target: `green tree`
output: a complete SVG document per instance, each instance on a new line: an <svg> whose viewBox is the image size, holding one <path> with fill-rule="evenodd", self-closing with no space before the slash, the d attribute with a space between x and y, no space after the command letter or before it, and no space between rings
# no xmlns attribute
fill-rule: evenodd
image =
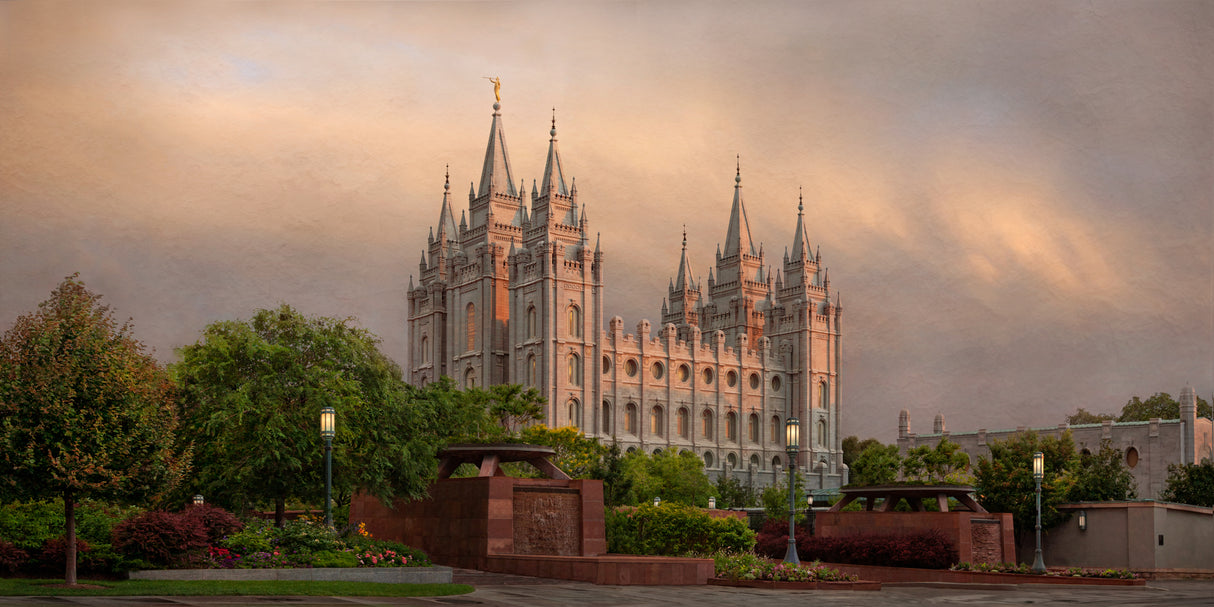
<svg viewBox="0 0 1214 607"><path fill-rule="evenodd" d="M1214 463L1207 459L1202 464L1169 465L1169 473L1164 490L1161 494L1161 500L1208 507L1214 507Z"/></svg>
<svg viewBox="0 0 1214 607"><path fill-rule="evenodd" d="M552 462L564 472L574 478L606 479L607 473L607 457L611 448L587 436L574 427L551 428L541 425L534 425L523 429L520 440L524 443L552 447L556 452Z"/></svg>
<svg viewBox="0 0 1214 607"><path fill-rule="evenodd" d="M968 482L969 456L960 450L960 445L943 437L934 448L924 445L909 450L903 459L901 466L905 480L931 484Z"/></svg>
<svg viewBox="0 0 1214 607"><path fill-rule="evenodd" d="M856 436L852 435L844 438L842 442L843 459L843 463L850 467L863 451L872 445L881 445L880 441L874 438L869 438L861 440Z"/></svg>
<svg viewBox="0 0 1214 607"><path fill-rule="evenodd" d="M1111 439L1103 439L1099 450L1096 454L1080 453L1074 473L1075 482L1068 500L1073 501L1105 501L1134 499L1136 495L1136 483L1133 476L1124 463L1121 451L1112 447Z"/></svg>
<svg viewBox="0 0 1214 607"><path fill-rule="evenodd" d="M739 478L732 476L720 475L714 484L716 493L718 508L743 508L756 506L758 502L755 492L753 488L741 482Z"/></svg>
<svg viewBox="0 0 1214 607"><path fill-rule="evenodd" d="M1142 401L1138 396L1133 396L1122 409L1117 421L1121 422L1142 421L1148 421L1152 418L1167 419L1178 419L1180 415L1179 402L1174 399L1167 392L1159 392ZM1211 408L1208 402L1198 396L1197 401L1197 416L1202 417L1211 417Z"/></svg>
<svg viewBox="0 0 1214 607"><path fill-rule="evenodd" d="M870 445L857 457L850 471L849 484L855 486L889 484L896 481L901 465L901 459L896 445L882 445L878 443Z"/></svg>
<svg viewBox="0 0 1214 607"><path fill-rule="evenodd" d="M317 428L320 410L327 405L337 410L337 432L334 441L334 492L347 497L357 488L383 499L423 496L436 467L434 451L455 432L487 426L483 406L444 380L420 390L405 385L399 368L378 350L378 338L346 319L307 318L285 304L274 310L258 310L249 321L223 321L208 325L198 343L179 349L182 361L172 368L182 388L184 419L197 448L195 474L190 489L205 494L209 501L241 510L255 504L274 504L276 524L282 525L286 500L297 499L316 504L323 500L323 444Z"/></svg>
<svg viewBox="0 0 1214 607"><path fill-rule="evenodd" d="M173 385L165 372L134 337L130 323L116 324L108 307L74 275L66 278L33 314L21 316L0 341L0 483L0 499L63 498L67 549L66 583L76 584L76 501L87 497L124 502L153 500L178 483L188 465L188 452L173 450L178 423Z"/></svg>
<svg viewBox="0 0 1214 607"><path fill-rule="evenodd" d="M981 457L975 471L975 483L979 502L990 512L1012 513L1017 536L1035 528L1036 516L1035 483L1032 473L1033 454L1038 451L1044 453L1044 475L1042 483L1042 529L1051 528L1065 521L1070 516L1057 510L1057 505L1070 500L1075 480L1072 472L1079 462L1071 435L1068 430L1059 438L1028 432L1019 433L1005 441L990 441L991 458Z"/></svg>
<svg viewBox="0 0 1214 607"><path fill-rule="evenodd" d="M764 508L767 519L788 520L789 500L787 479L786 474L780 482L764 488L760 495L760 501ZM804 500L806 493L804 486L804 480L799 468L794 475L795 496L794 501L797 511L794 515L799 522L805 517L802 508L807 508L808 504Z"/></svg>
<svg viewBox="0 0 1214 607"><path fill-rule="evenodd" d="M1102 423L1103 421L1116 420L1117 416L1113 414L1103 413L1093 413L1089 412L1080 406L1074 413L1066 417L1066 423L1070 425L1091 424Z"/></svg>
<svg viewBox="0 0 1214 607"><path fill-rule="evenodd" d="M651 456L639 450L626 454L623 459L623 472L631 486L630 498L625 503L651 502L655 496L667 501L703 507L707 505L707 499L716 493L703 470L703 461L691 451L675 452L672 448Z"/></svg>

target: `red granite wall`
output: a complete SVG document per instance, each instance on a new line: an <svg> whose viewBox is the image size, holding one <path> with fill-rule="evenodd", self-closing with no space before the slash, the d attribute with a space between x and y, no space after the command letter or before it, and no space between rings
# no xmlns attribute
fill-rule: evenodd
<svg viewBox="0 0 1214 607"><path fill-rule="evenodd" d="M523 553L592 556L606 552L602 481L588 480L522 479L499 476L439 480L431 486L429 499L410 502L396 502L395 509L386 508L377 499L362 495L355 496L351 503L350 520L366 523L366 529L376 537L398 541L425 550L437 564L483 569L487 555L516 553L516 540Z"/></svg>
<svg viewBox="0 0 1214 607"><path fill-rule="evenodd" d="M825 537L841 537L857 535L908 535L934 530L942 532L958 549L960 562L980 563L1016 562L1011 513L935 512L892 512L854 511L850 512L819 512L816 516L816 534Z"/></svg>

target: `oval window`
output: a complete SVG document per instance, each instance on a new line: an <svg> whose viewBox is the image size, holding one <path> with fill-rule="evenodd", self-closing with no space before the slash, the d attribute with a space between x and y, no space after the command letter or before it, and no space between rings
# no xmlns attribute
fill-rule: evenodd
<svg viewBox="0 0 1214 607"><path fill-rule="evenodd" d="M664 368L661 363L655 362L651 367L651 373L655 379L661 379L664 375Z"/></svg>
<svg viewBox="0 0 1214 607"><path fill-rule="evenodd" d="M751 389L757 389L760 384L760 376L756 373L752 373L749 377L749 384Z"/></svg>
<svg viewBox="0 0 1214 607"><path fill-rule="evenodd" d="M611 358L608 356L603 356L602 360L603 374L609 374L611 370L612 366Z"/></svg>
<svg viewBox="0 0 1214 607"><path fill-rule="evenodd" d="M1130 447L1126 452L1126 464L1130 469L1135 468L1139 461L1139 455L1138 450L1134 447Z"/></svg>
<svg viewBox="0 0 1214 607"><path fill-rule="evenodd" d="M737 385L738 377L737 373L731 369L727 374L727 384L729 387L733 387Z"/></svg>
<svg viewBox="0 0 1214 607"><path fill-rule="evenodd" d="M638 367L637 361L634 359L628 359L625 363L625 370L626 374L630 377L635 377L637 373Z"/></svg>
<svg viewBox="0 0 1214 607"><path fill-rule="evenodd" d="M772 376L771 384L772 390L778 392L781 388L781 380L779 376Z"/></svg>
<svg viewBox="0 0 1214 607"><path fill-rule="evenodd" d="M703 382L706 384L712 384L714 380L714 373L712 368L705 368L702 373Z"/></svg>
<svg viewBox="0 0 1214 607"><path fill-rule="evenodd" d="M690 368L685 364L681 364L678 370L679 379L681 382L685 382L689 379L690 373Z"/></svg>

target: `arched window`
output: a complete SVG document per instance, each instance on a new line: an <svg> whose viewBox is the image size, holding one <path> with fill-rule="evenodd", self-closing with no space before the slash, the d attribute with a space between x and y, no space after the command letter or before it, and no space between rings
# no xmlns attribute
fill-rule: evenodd
<svg viewBox="0 0 1214 607"><path fill-rule="evenodd" d="M422 365L430 363L429 341L427 336L423 335L420 341L420 348L421 350L420 355Z"/></svg>
<svg viewBox="0 0 1214 607"><path fill-rule="evenodd" d="M827 446L827 423L825 419L819 420L817 425L818 429L818 445L822 447Z"/></svg>
<svg viewBox="0 0 1214 607"><path fill-rule="evenodd" d="M568 316L569 332L572 337L578 338L582 337L582 317L580 308L575 305L570 305L568 309Z"/></svg>
<svg viewBox="0 0 1214 607"><path fill-rule="evenodd" d="M629 402L625 408L625 424L627 432L633 435L637 435L637 404Z"/></svg>
<svg viewBox="0 0 1214 607"><path fill-rule="evenodd" d="M738 423L737 414L731 411L727 415L727 438L731 441L738 441Z"/></svg>
<svg viewBox="0 0 1214 607"><path fill-rule="evenodd" d="M759 438L759 428L760 424L758 414L753 413L748 416L748 436L750 441L754 442L758 442Z"/></svg>
<svg viewBox="0 0 1214 607"><path fill-rule="evenodd" d="M727 457L727 464L730 469L737 470L738 456L734 453L729 453Z"/></svg>
<svg viewBox="0 0 1214 607"><path fill-rule="evenodd" d="M703 456L704 461L704 465L706 469L710 469L714 464L714 458L712 452L706 451Z"/></svg>
<svg viewBox="0 0 1214 607"><path fill-rule="evenodd" d="M576 386L580 386L582 377L580 357L575 352L569 355L568 363L569 375L569 384Z"/></svg>
<svg viewBox="0 0 1214 607"><path fill-rule="evenodd" d="M605 400L602 404L602 433L610 435L614 435L614 434L611 424L611 406L610 402Z"/></svg>
<svg viewBox="0 0 1214 607"><path fill-rule="evenodd" d="M471 351L475 350L476 334L476 321L475 308L474 304L469 303L466 308L466 351Z"/></svg>
<svg viewBox="0 0 1214 607"><path fill-rule="evenodd" d="M713 414L709 409L702 412L702 437L707 438L712 438L714 429Z"/></svg>
<svg viewBox="0 0 1214 607"><path fill-rule="evenodd" d="M535 355L528 355L526 374L527 372L527 385L531 387L538 387L537 368L537 363Z"/></svg>
<svg viewBox="0 0 1214 607"><path fill-rule="evenodd" d="M476 380L475 369L468 367L465 373L464 380L465 388L476 388Z"/></svg>
<svg viewBox="0 0 1214 607"><path fill-rule="evenodd" d="M654 406L651 410L650 420L651 422L651 433L655 436L662 436L664 433L664 422L663 409L659 406Z"/></svg>
<svg viewBox="0 0 1214 607"><path fill-rule="evenodd" d="M685 408L679 408L677 412L677 433L679 437L685 439L689 437L689 411Z"/></svg>
<svg viewBox="0 0 1214 607"><path fill-rule="evenodd" d="M817 406L820 408L827 408L829 404L828 399L828 383L824 381L819 383L819 397Z"/></svg>
<svg viewBox="0 0 1214 607"><path fill-rule="evenodd" d="M778 456L773 456L771 461L772 469L776 470L780 468L782 464L782 459Z"/></svg>
<svg viewBox="0 0 1214 607"><path fill-rule="evenodd" d="M761 470L761 460L758 454L752 454L749 461L750 468L756 471Z"/></svg>
<svg viewBox="0 0 1214 607"><path fill-rule="evenodd" d="M527 338L535 338L537 335L537 314L534 306L529 306L526 313L526 334Z"/></svg>
<svg viewBox="0 0 1214 607"><path fill-rule="evenodd" d="M780 420L778 416L773 415L770 420L769 429L769 442L780 444L782 435Z"/></svg>
<svg viewBox="0 0 1214 607"><path fill-rule="evenodd" d="M581 427L581 411L580 402L575 398L571 398L568 404L569 424L576 427Z"/></svg>

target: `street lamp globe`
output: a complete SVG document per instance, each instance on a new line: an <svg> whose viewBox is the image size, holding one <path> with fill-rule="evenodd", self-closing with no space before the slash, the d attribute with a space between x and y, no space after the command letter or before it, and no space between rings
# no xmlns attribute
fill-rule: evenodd
<svg viewBox="0 0 1214 607"><path fill-rule="evenodd" d="M799 445L799 421L794 415L786 419L786 451L789 457L789 482L788 486L789 496L789 522L788 545L784 561L785 563L798 564L800 563L795 544L795 532L796 490L794 477Z"/></svg>

